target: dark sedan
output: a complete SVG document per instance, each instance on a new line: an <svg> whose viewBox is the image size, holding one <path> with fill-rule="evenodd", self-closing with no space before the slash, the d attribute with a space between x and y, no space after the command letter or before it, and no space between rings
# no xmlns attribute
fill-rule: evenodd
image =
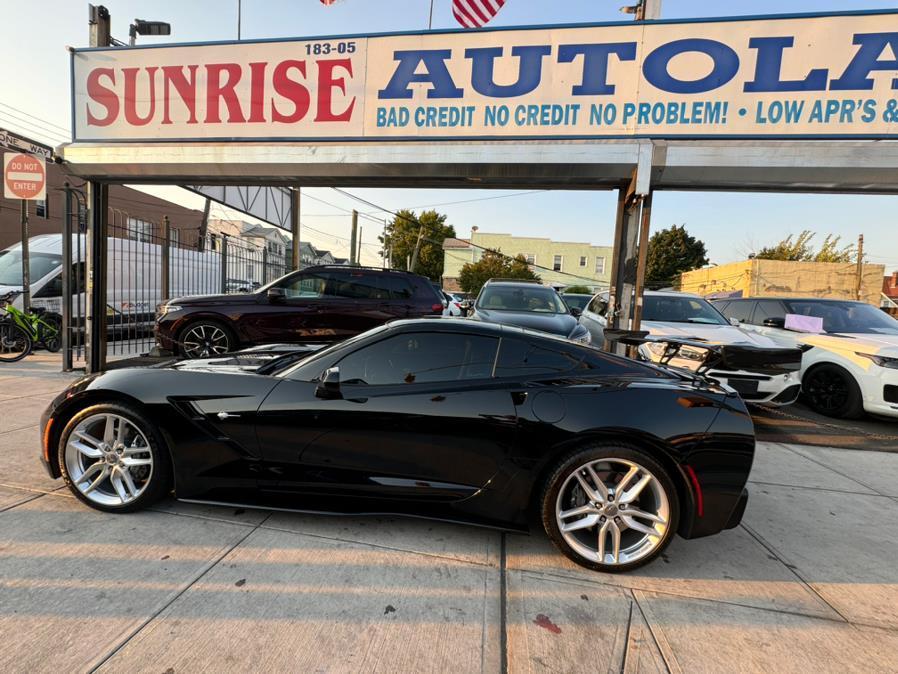
<svg viewBox="0 0 898 674"><path fill-rule="evenodd" d="M483 287L475 302L469 317L475 320L515 326L536 330L568 338L579 343L589 344L591 340L590 332L579 323L580 310L568 307L555 290L535 282L490 279Z"/></svg>
<svg viewBox="0 0 898 674"><path fill-rule="evenodd" d="M155 325L156 341L160 348L190 358L214 356L233 351L243 346L287 342L331 343L356 335L391 320L443 314L443 301L425 277L403 271L377 268L336 266L318 266L291 273L251 293L176 298L160 306Z"/></svg>
<svg viewBox="0 0 898 674"><path fill-rule="evenodd" d="M62 477L77 498L100 511L125 512L143 509L173 490L181 500L309 511L404 514L472 522L501 528L525 529L533 513L560 550L577 563L596 570L623 571L647 563L663 550L675 533L692 539L738 525L747 501L746 483L754 455L753 425L739 396L703 379L622 358L541 333L460 319L398 321L313 353L284 350L267 359L262 352L151 368L117 370L78 381L51 403L42 420L43 461L53 478Z"/></svg>

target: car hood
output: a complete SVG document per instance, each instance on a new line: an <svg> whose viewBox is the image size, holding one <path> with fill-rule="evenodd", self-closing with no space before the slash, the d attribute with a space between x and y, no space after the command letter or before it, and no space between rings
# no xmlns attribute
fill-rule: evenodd
<svg viewBox="0 0 898 674"><path fill-rule="evenodd" d="M838 350L847 350L891 357L898 357L898 335L885 335L866 333L837 333L833 334L815 334L799 335L799 339L805 343L823 348L830 348Z"/></svg>
<svg viewBox="0 0 898 674"><path fill-rule="evenodd" d="M777 347L778 345L775 341L763 335L752 333L738 327L730 325L718 325L691 323L679 323L655 321L642 321L642 328L654 336L664 336L685 339L690 338L716 344L741 344L767 348Z"/></svg>
<svg viewBox="0 0 898 674"><path fill-rule="evenodd" d="M476 317L483 321L515 326L563 336L566 337L570 336L579 323L576 318L569 314L543 314L532 312L498 311L478 309L476 311Z"/></svg>
<svg viewBox="0 0 898 674"><path fill-rule="evenodd" d="M204 358L164 363L160 367L183 371L195 372L199 371L212 372L252 373L263 366L278 358L290 356L298 360L321 349L325 345L317 344L272 344L245 350L214 358Z"/></svg>
<svg viewBox="0 0 898 674"><path fill-rule="evenodd" d="M241 304L251 304L259 301L259 295L256 293L239 293L235 294L220 294L208 295L188 296L172 299L169 303L173 305L184 306L222 305Z"/></svg>

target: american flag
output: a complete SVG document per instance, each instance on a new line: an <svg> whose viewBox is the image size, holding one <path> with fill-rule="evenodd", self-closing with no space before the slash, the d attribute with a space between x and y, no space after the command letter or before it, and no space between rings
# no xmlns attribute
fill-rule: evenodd
<svg viewBox="0 0 898 674"><path fill-rule="evenodd" d="M505 4L506 0L453 0L453 14L459 24L466 28L478 28L483 26L491 20Z"/></svg>

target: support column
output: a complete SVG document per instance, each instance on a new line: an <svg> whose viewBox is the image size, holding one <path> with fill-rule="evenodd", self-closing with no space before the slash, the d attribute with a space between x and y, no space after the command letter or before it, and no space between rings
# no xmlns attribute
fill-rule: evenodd
<svg viewBox="0 0 898 674"><path fill-rule="evenodd" d="M640 147L637 165L628 182L620 186L614 240L614 249L611 273L611 284L609 293L608 326L613 329L636 329L641 318L642 296L644 284L651 211L651 194L650 183L652 166L653 146L649 143ZM627 350L625 346L605 341L605 349L625 356Z"/></svg>
<svg viewBox="0 0 898 674"><path fill-rule="evenodd" d="M352 219L350 243L350 258L349 263L353 266L357 265L358 261L356 257L358 234L358 212L354 209L352 212Z"/></svg>
<svg viewBox="0 0 898 674"><path fill-rule="evenodd" d="M301 268L300 218L301 210L301 195L300 188L296 187L291 190L291 221L292 243L292 270L297 270Z"/></svg>
<svg viewBox="0 0 898 674"><path fill-rule="evenodd" d="M91 180L88 184L89 222L87 234L87 267L86 280L87 302L86 337L87 344L86 363L87 374L104 371L106 363L107 331L107 283L108 253L108 186Z"/></svg>

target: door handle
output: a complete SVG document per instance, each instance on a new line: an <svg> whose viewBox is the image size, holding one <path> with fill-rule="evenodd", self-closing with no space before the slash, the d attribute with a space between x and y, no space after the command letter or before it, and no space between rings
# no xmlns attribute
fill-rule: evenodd
<svg viewBox="0 0 898 674"><path fill-rule="evenodd" d="M511 393L512 401L515 406L523 405L527 398L527 391L515 391Z"/></svg>

